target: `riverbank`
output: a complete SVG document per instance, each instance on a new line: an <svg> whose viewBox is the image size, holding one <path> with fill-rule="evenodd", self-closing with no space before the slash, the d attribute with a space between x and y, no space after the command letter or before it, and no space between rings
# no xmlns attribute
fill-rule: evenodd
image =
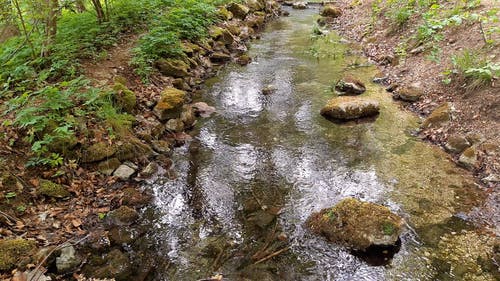
<svg viewBox="0 0 500 281"><path fill-rule="evenodd" d="M132 49L141 40L137 34L126 35L105 53L104 59L90 59L81 61L85 78L54 84L51 91L70 98L58 109L56 122L66 119L70 125L66 127L67 136L61 137L61 122L38 133L35 137L48 141L40 144L45 150L41 151L45 165L30 167L25 166L33 156L28 141L21 139L31 132L10 124L16 124L22 106L11 108L3 118L2 172L1 185L3 198L0 206L2 227L0 245L0 269L4 279L14 275L21 278L32 273L43 274L56 278L78 276L72 274L80 272L100 278L129 278L133 271L135 278L148 275L146 268L136 269L142 265L138 256L133 263L119 246L138 234L122 233L123 227L135 223L138 217L137 209L147 204L150 196L138 187L142 182L162 172L167 174L174 173L170 156L173 147L181 145L191 138L185 132L191 129L198 119L213 113L215 109L204 103L191 104L192 99L202 94L200 86L205 79L214 75L229 62L235 61L243 66L252 60L246 54L248 40L258 39L258 33L268 21L280 14L280 6L273 1L249 1L245 5L232 3L219 7L217 24L208 26L204 37L182 40L181 58L163 57L155 58L153 69L148 70L150 84L144 84L142 76L129 64L134 55ZM56 99L48 100L49 91L41 95L41 115L50 118L54 114L50 109ZM99 261L88 259L88 253L109 256ZM26 117L35 118L39 112L25 112ZM71 97L76 92L82 92L82 100ZM158 264L148 260L148 269ZM105 114L105 118L100 118L99 114ZM53 137L48 140L44 135ZM84 112L75 112L75 108Z"/></svg>

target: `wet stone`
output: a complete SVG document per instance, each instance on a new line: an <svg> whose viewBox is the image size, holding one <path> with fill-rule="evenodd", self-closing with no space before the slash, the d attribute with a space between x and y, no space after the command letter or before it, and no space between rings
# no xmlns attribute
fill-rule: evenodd
<svg viewBox="0 0 500 281"><path fill-rule="evenodd" d="M366 89L365 85L359 80L352 77L345 77L337 82L335 85L335 90L336 90L341 93L339 94L352 95L358 95L363 93L367 90Z"/></svg>
<svg viewBox="0 0 500 281"><path fill-rule="evenodd" d="M320 112L323 116L337 120L349 120L361 118L374 116L379 113L379 103L374 100L366 98L362 98L350 97L344 96L346 97L338 97L330 100L324 108Z"/></svg>
<svg viewBox="0 0 500 281"><path fill-rule="evenodd" d="M109 225L120 226L127 226L133 224L139 217L139 216L138 212L134 209L130 207L126 206L121 206L119 208L109 212L106 217L106 220Z"/></svg>
<svg viewBox="0 0 500 281"><path fill-rule="evenodd" d="M122 164L114 171L113 176L117 177L122 180L128 180L136 171L136 170L128 165Z"/></svg>

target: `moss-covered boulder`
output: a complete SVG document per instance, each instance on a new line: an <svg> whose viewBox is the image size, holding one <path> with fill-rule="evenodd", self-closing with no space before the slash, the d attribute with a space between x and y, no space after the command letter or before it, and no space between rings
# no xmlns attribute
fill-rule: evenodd
<svg viewBox="0 0 500 281"><path fill-rule="evenodd" d="M40 180L40 185L38 190L38 194L43 195L50 197L57 198L65 198L70 196L71 195L69 191L63 186L47 180Z"/></svg>
<svg viewBox="0 0 500 281"><path fill-rule="evenodd" d="M235 17L239 19L245 19L245 18L250 11L250 10L247 6L232 2L234 3L231 3L226 6L227 10L231 12L233 15Z"/></svg>
<svg viewBox="0 0 500 281"><path fill-rule="evenodd" d="M452 117L452 114L453 108L451 104L452 103L446 102L435 109L424 121L422 125L422 128L427 128L438 127L445 123L450 121Z"/></svg>
<svg viewBox="0 0 500 281"><path fill-rule="evenodd" d="M189 76L189 67L185 62L181 60L167 59L160 59L155 62L155 66L160 72L162 74L166 76L170 76L176 78L183 78Z"/></svg>
<svg viewBox="0 0 500 281"><path fill-rule="evenodd" d="M126 281L131 280L131 276L133 273L132 267L132 263L129 257L124 253L117 249L115 249L101 257L96 257L90 261L89 265L84 268L83 273L87 276L95 278L112 278L118 281Z"/></svg>
<svg viewBox="0 0 500 281"><path fill-rule="evenodd" d="M394 99L398 99L409 102L415 102L419 100L424 94L423 90L417 87L413 86L410 86L406 87L401 87L394 91L393 94Z"/></svg>
<svg viewBox="0 0 500 281"><path fill-rule="evenodd" d="M222 20L228 21L232 19L233 17L233 13L229 11L229 10L224 7L220 7L219 9L218 7L217 13Z"/></svg>
<svg viewBox="0 0 500 281"><path fill-rule="evenodd" d="M138 160L143 158L147 158L153 154L152 148L148 145L143 143L138 139L134 137L130 137L127 139L122 140L120 145L117 146L117 150L114 156L120 161L134 160Z"/></svg>
<svg viewBox="0 0 500 281"><path fill-rule="evenodd" d="M467 139L465 136L455 134L449 136L445 146L446 151L450 152L451 153L461 153L466 149L471 146L471 144Z"/></svg>
<svg viewBox="0 0 500 281"><path fill-rule="evenodd" d="M109 212L106 217L106 221L109 225L116 226L127 226L133 224L139 217L139 216L138 212L134 209L130 207L126 206L121 206L119 208Z"/></svg>
<svg viewBox="0 0 500 281"><path fill-rule="evenodd" d="M363 250L373 245L395 245L403 229L404 222L402 218L392 212L386 207L376 204L362 201L352 198L348 198L343 200L333 207L324 209L319 212L311 214L306 223L312 232L325 237L330 241L336 243L358 250Z"/></svg>
<svg viewBox="0 0 500 281"><path fill-rule="evenodd" d="M320 14L321 16L326 17L336 18L342 15L342 10L338 7L331 4L327 4L329 5L326 5L321 9Z"/></svg>
<svg viewBox="0 0 500 281"><path fill-rule="evenodd" d="M365 85L359 80L355 78L351 77L348 76L338 81L335 85L335 90L337 90L340 94L349 95L358 95L363 93L367 90L366 89Z"/></svg>
<svg viewBox="0 0 500 281"><path fill-rule="evenodd" d="M103 142L99 142L88 147L83 151L82 160L83 163L90 163L100 161L108 158L112 156L116 153L116 148L113 146Z"/></svg>
<svg viewBox="0 0 500 281"><path fill-rule="evenodd" d="M33 252L36 244L35 241L32 241L19 238L20 239L8 239L0 240L0 271L5 271L10 270L14 268L24 259L33 256Z"/></svg>
<svg viewBox="0 0 500 281"><path fill-rule="evenodd" d="M250 64L252 62L252 58L247 54L243 54L237 58L236 62L239 64L243 66L246 65Z"/></svg>
<svg viewBox="0 0 500 281"><path fill-rule="evenodd" d="M321 109L321 115L341 121L350 120L366 117L371 117L377 115L379 112L379 105L377 101L371 99L345 96L346 97L338 97L330 100L325 107Z"/></svg>
<svg viewBox="0 0 500 281"><path fill-rule="evenodd" d="M214 52L210 57L210 61L214 63L225 63L231 60L231 56L225 53L221 52Z"/></svg>
<svg viewBox="0 0 500 281"><path fill-rule="evenodd" d="M228 29L217 26L212 26L209 31L209 33L212 39L216 41L220 41L226 45L230 45L231 44L235 41L234 37Z"/></svg>
<svg viewBox="0 0 500 281"><path fill-rule="evenodd" d="M147 193L145 191L141 191L137 189L132 187L128 187L123 190L123 192L122 203L127 205L136 206L142 206L146 204L151 200L151 196Z"/></svg>
<svg viewBox="0 0 500 281"><path fill-rule="evenodd" d="M460 165L465 168L471 170L478 167L479 166L478 151L476 146L472 146L464 150L462 154L460 156L458 160L459 165Z"/></svg>
<svg viewBox="0 0 500 281"><path fill-rule="evenodd" d="M116 82L114 86L113 87L113 100L116 106L122 110L123 111L131 114L136 105L136 97L135 93L127 88L124 84Z"/></svg>
<svg viewBox="0 0 500 281"><path fill-rule="evenodd" d="M99 172L100 172L105 175L112 175L113 173L121 164L120 160L117 158L113 158L106 160L99 163L97 168Z"/></svg>
<svg viewBox="0 0 500 281"><path fill-rule="evenodd" d="M179 90L175 88L166 88L162 93L160 99L154 109L154 112L160 120L164 121L170 119L178 117L182 111L182 107L186 99L186 92Z"/></svg>
<svg viewBox="0 0 500 281"><path fill-rule="evenodd" d="M245 4L252 12L259 11L263 10L265 7L265 2L258 0L246 0Z"/></svg>

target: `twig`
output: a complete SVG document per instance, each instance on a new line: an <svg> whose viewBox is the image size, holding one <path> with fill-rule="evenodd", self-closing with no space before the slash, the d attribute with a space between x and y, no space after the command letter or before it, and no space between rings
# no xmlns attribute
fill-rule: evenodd
<svg viewBox="0 0 500 281"><path fill-rule="evenodd" d="M288 246L271 254L261 259L254 263L254 265L258 264L279 255L280 254L290 249L291 247L292 246Z"/></svg>
<svg viewBox="0 0 500 281"><path fill-rule="evenodd" d="M2 211L0 211L0 215L4 216L7 219L11 221L18 222L16 221L20 221L21 220L17 218L6 213Z"/></svg>
<svg viewBox="0 0 500 281"><path fill-rule="evenodd" d="M487 41L486 35L484 31L482 21L479 21L480 30L482 35L483 41L484 39L485 44L488 44L488 39Z"/></svg>

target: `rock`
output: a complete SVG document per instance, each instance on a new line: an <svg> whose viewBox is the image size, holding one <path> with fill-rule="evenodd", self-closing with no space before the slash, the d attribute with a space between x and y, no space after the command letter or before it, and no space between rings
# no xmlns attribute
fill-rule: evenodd
<svg viewBox="0 0 500 281"><path fill-rule="evenodd" d="M418 87L412 86L408 86L410 87L401 87L396 90L392 93L394 98L409 102L415 102L419 100L423 95L424 94L423 90Z"/></svg>
<svg viewBox="0 0 500 281"><path fill-rule="evenodd" d="M184 129L184 124L181 119L169 119L166 124L165 127L168 131L173 132L182 132Z"/></svg>
<svg viewBox="0 0 500 281"><path fill-rule="evenodd" d="M277 88L273 85L267 85L261 90L262 94L267 95L273 94L273 93L277 91Z"/></svg>
<svg viewBox="0 0 500 281"><path fill-rule="evenodd" d="M131 262L128 256L124 253L117 249L110 252L103 257L104 264L95 267L89 270L86 275L96 278L112 278L118 281L124 281L131 280L130 277L133 273L131 266Z"/></svg>
<svg viewBox="0 0 500 281"><path fill-rule="evenodd" d="M402 218L392 212L386 207L372 203L367 202L363 202L353 198L346 198L333 207L324 209L317 213L313 213L307 220L307 226L315 233L326 237L329 241L343 245L358 250L363 250L373 245L395 245L403 229L404 222Z"/></svg>
<svg viewBox="0 0 500 281"><path fill-rule="evenodd" d="M233 17L233 13L228 10L224 7L220 7L219 9L218 7L218 13L221 18L226 21L228 21L232 19Z"/></svg>
<svg viewBox="0 0 500 281"><path fill-rule="evenodd" d="M246 54L242 54L241 56L237 58L236 62L241 65L244 66L244 65L248 65L250 62L251 64L252 58Z"/></svg>
<svg viewBox="0 0 500 281"><path fill-rule="evenodd" d="M251 216L249 216L248 220L252 222L259 227L264 229L265 228L273 222L276 217L276 215L271 214L263 210L259 210L249 215Z"/></svg>
<svg viewBox="0 0 500 281"><path fill-rule="evenodd" d="M292 4L292 8L295 9L307 9L308 7L307 2L295 2Z"/></svg>
<svg viewBox="0 0 500 281"><path fill-rule="evenodd" d="M122 164L114 171L113 176L120 178L122 180L127 180L137 171L128 165Z"/></svg>
<svg viewBox="0 0 500 281"><path fill-rule="evenodd" d="M204 118L207 118L211 116L215 111L216 110L215 107L210 106L207 104L203 102L197 102L193 104L192 103L192 108L195 109L195 114L200 116Z"/></svg>
<svg viewBox="0 0 500 281"><path fill-rule="evenodd" d="M169 142L164 140L159 140L155 141L152 141L152 146L155 151L161 154L170 154L171 152L172 143Z"/></svg>
<svg viewBox="0 0 500 281"><path fill-rule="evenodd" d="M176 88L180 90L188 91L192 88L185 82L185 80L181 78L177 78L172 81L172 85Z"/></svg>
<svg viewBox="0 0 500 281"><path fill-rule="evenodd" d="M140 207L146 204L150 201L151 197L151 195L145 192L132 187L128 187L123 190L122 204L133 206L138 206ZM158 166L155 168L158 169ZM153 163L157 165L159 164Z"/></svg>
<svg viewBox="0 0 500 281"><path fill-rule="evenodd" d="M231 56L225 53L221 52L214 52L210 57L211 62L216 63L223 63L227 62L231 60Z"/></svg>
<svg viewBox="0 0 500 281"><path fill-rule="evenodd" d="M446 102L435 109L424 121L422 125L422 128L426 128L437 127L451 120L453 108L451 104L452 103Z"/></svg>
<svg viewBox="0 0 500 281"><path fill-rule="evenodd" d="M217 26L212 26L209 31L211 38L217 41L219 41L225 44L225 45L229 45L233 43L235 40L234 36L231 33L228 29Z"/></svg>
<svg viewBox="0 0 500 281"><path fill-rule="evenodd" d="M189 76L189 67L186 63L181 60L165 59L160 59L155 62L155 66L160 72L162 74L166 76L170 76L176 78L183 78Z"/></svg>
<svg viewBox="0 0 500 281"><path fill-rule="evenodd" d="M472 147L467 148L460 156L458 160L459 165L469 170L473 170L474 168L478 167L478 155L476 146L472 146Z"/></svg>
<svg viewBox="0 0 500 281"><path fill-rule="evenodd" d="M82 162L84 163L88 163L95 162L103 160L112 156L116 153L116 148L106 143L102 142L91 145L84 150L82 157Z"/></svg>
<svg viewBox="0 0 500 281"><path fill-rule="evenodd" d="M106 160L104 161L99 163L97 168L102 174L107 175L109 176L113 174L113 173L121 164L120 160L117 158L112 158L108 160Z"/></svg>
<svg viewBox="0 0 500 281"><path fill-rule="evenodd" d="M247 7L243 5L236 3L232 2L234 3L231 3L226 6L227 10L231 12L233 15L235 17L242 20L245 19L246 15L250 12L250 9Z"/></svg>
<svg viewBox="0 0 500 281"><path fill-rule="evenodd" d="M374 116L379 113L379 105L377 101L370 99L365 98L345 97L338 97L329 101L327 105L321 110L321 115L335 119L340 120L349 120L361 118Z"/></svg>
<svg viewBox="0 0 500 281"><path fill-rule="evenodd" d="M288 17L290 14L288 11L284 10L282 11L281 12L281 16L286 17Z"/></svg>
<svg viewBox="0 0 500 281"><path fill-rule="evenodd" d="M256 13L252 15L247 17L246 19L246 23L248 27L258 29L264 26L265 20L265 14L263 15L259 15Z"/></svg>
<svg viewBox="0 0 500 281"><path fill-rule="evenodd" d="M452 135L450 136L449 136L447 141L445 145L445 150L451 153L461 153L466 149L471 146L471 145L468 140L464 136L458 135Z"/></svg>
<svg viewBox="0 0 500 281"><path fill-rule="evenodd" d="M352 95L358 95L363 93L367 90L365 86L362 82L357 79L350 77L345 77L337 82L335 85L335 90L339 91L341 94Z"/></svg>
<svg viewBox="0 0 500 281"><path fill-rule="evenodd" d="M491 174L486 177L482 178L482 181L485 183L499 183L500 181L500 175L496 174ZM499 261L500 263L500 260Z"/></svg>
<svg viewBox="0 0 500 281"><path fill-rule="evenodd" d="M185 106L181 114L180 119L182 121L185 128L192 128L196 122L195 111L192 107L193 106L187 106L186 108Z"/></svg>
<svg viewBox="0 0 500 281"><path fill-rule="evenodd" d="M136 96L134 92L130 90L123 84L117 82L113 87L113 100L117 107L121 109L123 111L131 114L136 105Z"/></svg>
<svg viewBox="0 0 500 281"><path fill-rule="evenodd" d="M109 232L109 236L110 242L117 245L130 244L134 241L136 237L134 235L133 231L127 228L119 227L113 227Z"/></svg>
<svg viewBox="0 0 500 281"><path fill-rule="evenodd" d="M32 256L35 249L36 242L19 238L17 239L0 239L0 271L5 271L10 270L14 268L25 258Z"/></svg>
<svg viewBox="0 0 500 281"><path fill-rule="evenodd" d="M142 159L150 157L153 153L151 147L143 143L138 139L134 137L130 137L127 139L123 140L121 144L118 146L117 151L114 156L120 161L126 161L128 160L133 161Z"/></svg>
<svg viewBox="0 0 500 281"><path fill-rule="evenodd" d="M266 4L261 1L257 0L246 0L246 4L250 10L251 12L260 11L264 9Z"/></svg>
<svg viewBox="0 0 500 281"><path fill-rule="evenodd" d="M38 191L39 194L55 198L65 198L70 196L71 195L69 191L66 188L59 184L46 180L40 180L40 185Z"/></svg>
<svg viewBox="0 0 500 281"><path fill-rule="evenodd" d="M160 99L154 109L154 112L161 121L164 121L169 119L178 117L182 110L182 106L186 99L186 92L173 88L166 88L162 93Z"/></svg>
<svg viewBox="0 0 500 281"><path fill-rule="evenodd" d="M127 206L121 206L119 208L109 212L106 217L106 220L109 225L114 226L128 226L134 223L139 217L139 216L138 212L134 209Z"/></svg>
<svg viewBox="0 0 500 281"><path fill-rule="evenodd" d="M330 4L324 6L320 13L321 16L326 17L336 18L342 15L342 10L338 7Z"/></svg>
<svg viewBox="0 0 500 281"><path fill-rule="evenodd" d="M483 135L478 133L470 133L466 135L466 137L467 141L472 145L478 144L484 141L485 139Z"/></svg>
<svg viewBox="0 0 500 281"><path fill-rule="evenodd" d="M56 259L56 264L57 272L61 274L68 273L74 271L76 268L81 262L81 260L76 254L75 248L70 244L66 244L61 250L61 254Z"/></svg>

